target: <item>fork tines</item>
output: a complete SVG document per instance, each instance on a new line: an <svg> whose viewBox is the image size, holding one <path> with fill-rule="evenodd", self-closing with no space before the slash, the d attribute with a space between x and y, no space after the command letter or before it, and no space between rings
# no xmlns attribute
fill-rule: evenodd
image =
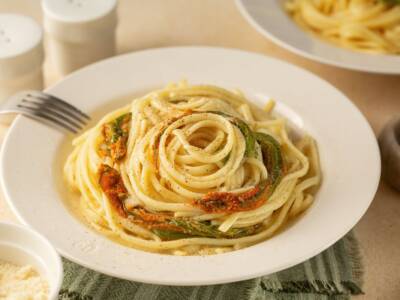
<svg viewBox="0 0 400 300"><path fill-rule="evenodd" d="M23 96L21 102L17 106L19 109L24 110L30 115L47 120L72 132L76 133L83 128L86 124L90 117L72 105L57 97L41 92L29 92Z"/></svg>

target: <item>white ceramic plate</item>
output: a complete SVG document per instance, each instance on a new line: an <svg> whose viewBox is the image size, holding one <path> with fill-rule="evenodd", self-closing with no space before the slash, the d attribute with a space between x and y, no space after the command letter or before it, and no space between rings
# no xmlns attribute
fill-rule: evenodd
<svg viewBox="0 0 400 300"><path fill-rule="evenodd" d="M390 74L400 74L400 56L390 55L373 55L356 52L335 46L321 40L309 33L307 33L294 22L291 19L283 9L283 5L286 0L236 0L236 4L243 15L259 32L279 45L295 53L319 62L335 66L367 72L372 72Z"/></svg>
<svg viewBox="0 0 400 300"><path fill-rule="evenodd" d="M51 93L65 99L89 113L101 117L98 112L121 106L126 95L138 95L171 82L186 78L192 83L206 83L215 84L228 88L240 88L256 103L263 105L270 95L279 101L278 110L300 128L306 130L317 140L320 151L324 179L314 204L295 224L269 240L241 250L219 255L183 257L154 254L124 247L98 234L79 221L67 208L64 201L67 193L63 187L61 169L66 153L70 148L65 146L65 134L24 117L18 117L6 137L1 160L1 180L8 200L21 220L46 236L64 256L82 265L107 274L136 281L176 285L191 285L212 284L242 280L279 271L301 262L317 254L331 245L349 231L366 211L376 191L380 173L380 157L375 137L370 127L362 115L346 97L332 86L308 72L283 62L263 56L234 50L210 48L183 47L149 50L116 57L82 69L47 90Z"/></svg>

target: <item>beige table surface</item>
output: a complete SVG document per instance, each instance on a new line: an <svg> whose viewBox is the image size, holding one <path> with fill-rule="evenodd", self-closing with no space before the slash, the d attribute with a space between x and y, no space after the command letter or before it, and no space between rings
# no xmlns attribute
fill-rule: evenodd
<svg viewBox="0 0 400 300"><path fill-rule="evenodd" d="M145 48L178 45L207 45L238 48L261 53L278 58L300 66L313 72L330 82L345 93L365 115L376 133L379 133L385 123L394 115L400 113L400 76L377 75L345 70L320 64L297 56L279 47L259 34L243 19L232 0L120 0L119 13L119 25L117 35L119 52L123 53ZM382 182L374 201L366 214L355 228L360 241L364 256L365 272L365 294L354 298L359 299L400 299L400 195ZM0 0L0 13L9 12L16 12L32 16L41 21L39 0ZM17 221L2 198L0 197L0 220ZM48 85L58 80L52 73L50 64L46 63L46 81ZM0 128L0 137L8 129Z"/></svg>

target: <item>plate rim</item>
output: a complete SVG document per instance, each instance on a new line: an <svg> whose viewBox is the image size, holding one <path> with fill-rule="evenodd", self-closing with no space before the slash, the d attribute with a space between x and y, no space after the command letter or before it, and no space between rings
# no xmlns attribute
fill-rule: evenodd
<svg viewBox="0 0 400 300"><path fill-rule="evenodd" d="M307 73L314 78L323 82L341 95L342 97L355 113L358 113L369 130L370 137L375 137L371 127L364 115L362 113L350 99L334 86L322 78L307 70L273 57L267 57L263 55L246 51L235 49L215 47L206 47L191 46L187 47L168 47L148 49L131 53L124 54L101 61L86 67L76 72L77 73L88 68L92 68L96 65L101 64L106 61L108 61L126 56L133 56L145 52L171 50L176 50L181 51L187 49L192 49L204 51L225 51L258 57L258 59L267 59L279 62L280 64L284 64L299 71ZM57 248L62 255L70 260L90 269L98 271L108 275L120 278L148 283L167 285L193 285L216 284L239 281L265 275L265 271L254 272L244 275L228 275L217 280L212 279L193 281L188 280L183 283L172 280L164 279L160 280L154 278L150 280L145 280L134 273L127 277L106 269L96 268L82 260L70 255L66 250ZM8 131L4 139L0 160L0 181L6 200L20 221L29 227L34 228L18 211L12 200L5 182L5 177L6 171L3 164L5 157L6 148L9 147L9 140L16 127L26 118L21 116L18 116ZM345 235L351 229L347 228L337 237L328 244L318 247L313 247L313 249L289 265L277 267L267 273L270 274L285 269L302 262L316 255L329 247ZM374 192L365 208L357 219L353 221L354 225L357 224L372 202L378 186L380 177L380 157L377 143L375 138L375 152L378 165L375 181ZM44 91L50 91L59 85L62 85L64 80L70 77L75 76L75 72L66 77L54 85Z"/></svg>

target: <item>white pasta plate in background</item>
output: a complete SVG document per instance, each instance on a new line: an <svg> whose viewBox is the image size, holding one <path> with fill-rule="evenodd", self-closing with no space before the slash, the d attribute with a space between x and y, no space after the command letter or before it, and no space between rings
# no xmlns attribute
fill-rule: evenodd
<svg viewBox="0 0 400 300"><path fill-rule="evenodd" d="M290 0L236 0L236 4L240 11L247 20L257 31L277 44L297 54L316 61L330 65L349 69L367 72L389 74L400 74L400 55L375 54L358 52L346 49L330 43L321 39L317 35L307 32L296 23L292 19L285 10L284 5ZM334 1L326 0L326 2L336 2ZM393 24L392 18L388 20Z"/></svg>
<svg viewBox="0 0 400 300"><path fill-rule="evenodd" d="M79 202L79 197L71 196L62 177L62 168L70 149L71 136L22 116L17 118L10 129L4 143L1 159L1 182L8 201L20 220L48 238L63 256L81 265L115 277L148 283L178 285L195 285L214 284L242 280L273 273L299 263L319 253L341 238L358 222L369 206L376 192L380 175L380 157L375 137L367 121L352 103L338 90L309 72L275 59L236 50L201 47L181 47L148 50L115 57L87 67L67 77L46 91L66 100L91 115L95 124L104 113L118 107L136 97L172 82L186 79L192 84L213 84L229 89L239 88L254 104L263 107L270 96L277 101L276 111L288 120L297 130L306 132L315 138L319 149L323 179L312 206L294 222L269 239L252 246L228 253L205 256L179 256L151 253L127 247L108 239L86 225L74 213L70 203Z"/></svg>

